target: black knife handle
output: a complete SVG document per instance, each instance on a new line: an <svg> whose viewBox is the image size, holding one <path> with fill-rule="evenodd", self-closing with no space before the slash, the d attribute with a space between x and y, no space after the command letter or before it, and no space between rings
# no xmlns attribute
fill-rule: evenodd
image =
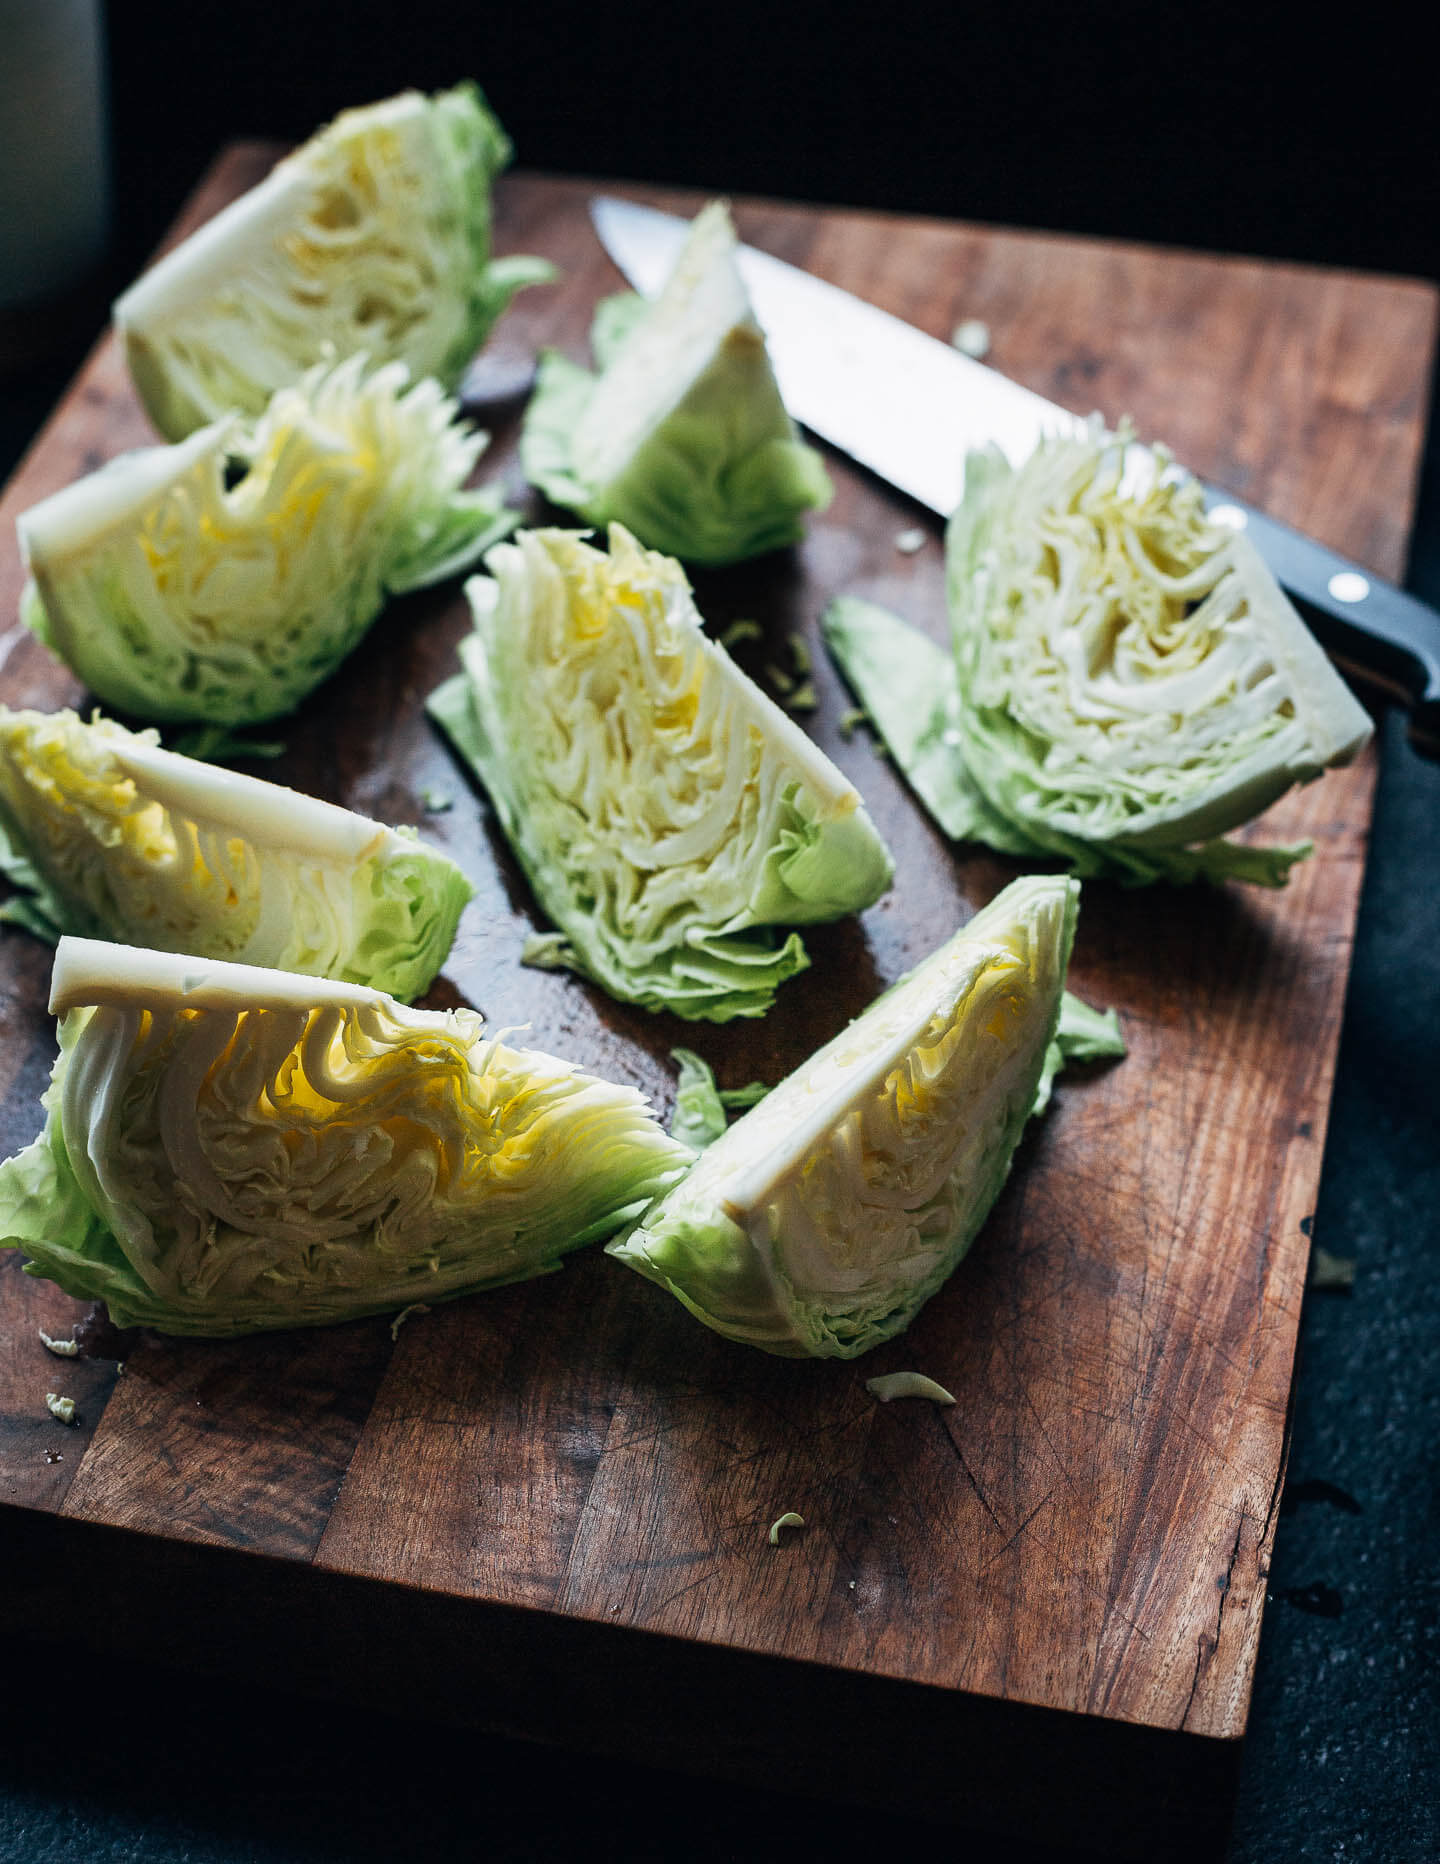
<svg viewBox="0 0 1440 1864"><path fill-rule="evenodd" d="M1244 516L1244 528L1323 646L1344 672L1410 708L1409 736L1418 753L1440 760L1440 611L1216 488L1205 488L1209 507L1232 507Z"/></svg>

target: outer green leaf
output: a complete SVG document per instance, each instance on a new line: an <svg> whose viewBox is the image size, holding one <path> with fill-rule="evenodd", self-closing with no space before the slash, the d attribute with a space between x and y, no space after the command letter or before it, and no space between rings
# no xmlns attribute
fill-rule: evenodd
<svg viewBox="0 0 1440 1864"><path fill-rule="evenodd" d="M564 955L615 997L716 1022L765 1012L778 985L807 963L799 937L776 929L831 919L870 905L889 885L893 865L855 790L802 732L706 637L680 565L643 549L616 525L608 556L567 531L526 532L486 557L497 581L475 578L468 586L477 629L460 647L464 674L432 695L430 710L478 773L543 907L569 946Z"/></svg>
<svg viewBox="0 0 1440 1864"><path fill-rule="evenodd" d="M690 1049L678 1048L670 1052L679 1070L674 1113L669 1127L672 1136L699 1152L719 1138L728 1127L728 1108L752 1108L771 1091L765 1084L756 1081L740 1089L722 1090L718 1088L713 1071L703 1058Z"/></svg>
<svg viewBox="0 0 1440 1864"><path fill-rule="evenodd" d="M370 372L357 356L279 391L254 428L230 417L178 444L127 454L22 514L18 528L33 577L22 617L107 705L143 718L241 726L287 713L336 668L369 628L389 595L425 586L465 568L518 521L490 492L461 490L486 440L458 422L458 406L431 380L410 386L403 364Z"/></svg>
<svg viewBox="0 0 1440 1864"><path fill-rule="evenodd" d="M1006 1178L1016 1146L1044 1084L1047 1059L1055 1042L1079 890L1074 880L1047 877L1019 880L705 1150L689 1175L608 1251L670 1291L700 1320L729 1337L789 1356L852 1357L901 1332L964 1256Z"/></svg>
<svg viewBox="0 0 1440 1864"><path fill-rule="evenodd" d="M344 112L249 191L152 267L116 304L114 315L135 384L158 430L175 440L233 410L258 416L273 393L322 361L364 352L377 361L402 360L416 378L433 376L451 390L517 289L555 275L546 261L522 258L491 260L491 185L512 154L510 143L473 83L428 98L411 91L369 107Z"/></svg>
<svg viewBox="0 0 1440 1864"><path fill-rule="evenodd" d="M471 885L456 864L415 837L279 786L163 751L153 731L137 735L98 717L86 725L71 711L51 715L0 708L0 831L25 860L9 866L11 880L34 891L41 919L30 927L53 940L64 932L358 982L407 1000L425 992L448 954Z"/></svg>
<svg viewBox="0 0 1440 1864"><path fill-rule="evenodd" d="M817 453L801 441L783 405L764 342L735 263L735 235L725 205L716 201L698 217L673 274L653 304L627 298L606 300L597 313L591 344L602 372L597 379L553 351L543 358L521 443L526 475L551 499L598 525L620 521L645 544L690 562L729 563L799 540L804 512L829 503L831 484Z"/></svg>
<svg viewBox="0 0 1440 1864"><path fill-rule="evenodd" d="M957 840L981 840L1003 851L1028 857L1042 851L991 808L969 774L959 750L958 703L952 656L924 633L878 605L845 596L834 601L821 617L824 637L901 772L945 833Z"/></svg>
<svg viewBox="0 0 1440 1864"><path fill-rule="evenodd" d="M0 1169L0 1240L27 1253L29 1272L49 1277L75 1297L104 1299L117 1326L148 1325L176 1334L223 1335L318 1324L435 1301L548 1272L572 1249L613 1232L679 1176L691 1154L663 1133L636 1092L597 1080L556 1059L484 1039L474 1012L417 1012L360 987L66 938L58 950L51 1006L63 1017L43 1136Z"/></svg>

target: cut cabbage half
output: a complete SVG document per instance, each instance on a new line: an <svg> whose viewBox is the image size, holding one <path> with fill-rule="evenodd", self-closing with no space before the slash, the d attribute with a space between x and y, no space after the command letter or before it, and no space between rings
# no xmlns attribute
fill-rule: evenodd
<svg viewBox="0 0 1440 1864"><path fill-rule="evenodd" d="M133 735L115 722L0 708L0 831L31 865L36 902L57 935L64 932L361 983L408 1001L426 991L448 954L471 885L453 861L413 836L289 789L162 750L153 732Z"/></svg>
<svg viewBox="0 0 1440 1864"><path fill-rule="evenodd" d="M348 110L149 270L114 306L114 317L133 380L152 420L166 438L177 439L233 410L258 416L273 393L318 363L364 352L378 361L394 359L452 389L517 288L554 276L546 261L524 258L491 260L491 185L512 155L510 143L473 83L429 97L410 91L373 106Z"/></svg>
<svg viewBox="0 0 1440 1864"><path fill-rule="evenodd" d="M419 1012L363 987L68 938L57 949L50 1008L63 1019L43 1135L0 1169L0 1243L25 1251L29 1269L79 1298L104 1300L116 1325L147 1325L175 1334L228 1335L319 1324L436 1301L550 1271L568 1251L613 1232L676 1178L692 1155L664 1133L637 1092L589 1077L565 1062L486 1039L474 1011Z"/></svg>
<svg viewBox="0 0 1440 1864"><path fill-rule="evenodd" d="M787 1356L852 1357L902 1332L963 1258L1004 1183L1025 1124L1048 1091L1078 900L1078 882L1061 876L1019 880L705 1150L694 1169L608 1252L673 1293L699 1320L728 1337Z"/></svg>
<svg viewBox="0 0 1440 1864"><path fill-rule="evenodd" d="M802 441L785 410L766 348L736 264L736 237L726 206L717 201L701 212L663 293L649 305L631 295L602 304L592 335L598 379L555 351L544 355L521 441L526 475L553 501L600 525L618 520L648 546L698 564L726 564L800 540L804 513L828 504L832 489L819 455Z"/></svg>
<svg viewBox="0 0 1440 1864"><path fill-rule="evenodd" d="M244 725L288 713L344 659L371 625L389 596L426 586L469 566L518 520L491 492L461 490L487 440L458 422L458 406L430 379L413 385L398 362L368 373L357 356L280 391L253 427L229 417L172 447L154 447L122 456L22 514L17 527L32 576L21 610L29 624L106 705L141 718Z"/></svg>
<svg viewBox="0 0 1440 1864"><path fill-rule="evenodd" d="M464 672L431 696L430 709L478 773L543 907L568 943L563 957L615 997L694 1019L719 1021L764 1013L778 985L808 963L799 937L775 929L837 918L870 905L891 882L892 862L855 789L795 724L704 635L685 574L674 560L643 549L617 524L606 555L570 531L526 532L486 556L496 580L476 578L468 585L477 628L460 647Z"/></svg>

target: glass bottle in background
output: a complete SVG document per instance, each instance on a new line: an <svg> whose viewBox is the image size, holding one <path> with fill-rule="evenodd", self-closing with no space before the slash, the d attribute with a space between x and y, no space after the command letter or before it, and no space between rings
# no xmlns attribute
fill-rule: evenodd
<svg viewBox="0 0 1440 1864"><path fill-rule="evenodd" d="M110 202L106 69L102 0L0 0L0 368L49 356L74 339L77 316L93 324L109 234Z"/></svg>

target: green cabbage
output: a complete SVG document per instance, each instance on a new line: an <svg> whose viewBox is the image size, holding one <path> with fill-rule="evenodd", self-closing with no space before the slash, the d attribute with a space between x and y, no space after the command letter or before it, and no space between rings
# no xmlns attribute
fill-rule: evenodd
<svg viewBox="0 0 1440 1864"><path fill-rule="evenodd" d="M490 492L461 490L486 440L457 422L458 406L430 379L410 386L403 363L370 371L357 356L279 391L253 427L231 416L177 444L126 454L22 514L17 527L32 576L21 609L30 626L107 705L145 719L244 725L287 713L336 668L372 624L388 596L427 586L470 565L518 520Z"/></svg>
<svg viewBox="0 0 1440 1864"><path fill-rule="evenodd" d="M1368 716L1344 686L1246 536L1208 521L1199 484L1173 475L1162 449L1148 455L1093 423L1086 434L1048 439L1017 472L995 450L971 454L947 542L953 673L937 646L872 605L844 600L824 620L827 639L916 789L949 833L1027 857L1062 856L1079 875L1108 875L1129 882L1237 877L1275 886L1310 846L1262 847L1223 840L1295 785L1355 756L1371 734Z"/></svg>
<svg viewBox="0 0 1440 1864"><path fill-rule="evenodd" d="M233 410L258 416L272 394L317 363L364 352L378 361L403 360L416 378L432 376L452 390L517 288L553 277L553 267L535 258L491 259L491 185L512 156L510 143L473 83L427 98L412 90L376 105L344 112L245 194L154 265L115 305L113 314L136 388L159 432L175 440Z"/></svg>
<svg viewBox="0 0 1440 1864"><path fill-rule="evenodd" d="M506 834L563 941L548 962L568 962L617 998L694 1019L718 1021L764 1013L777 986L808 963L799 936L779 937L774 928L834 919L872 904L891 881L892 861L854 789L822 753L704 634L685 574L674 560L644 550L617 524L606 555L570 531L527 532L488 553L496 581L476 577L467 585L477 628L460 647L464 672L431 695L430 710L483 780Z"/></svg>
<svg viewBox="0 0 1440 1864"><path fill-rule="evenodd" d="M727 1337L787 1356L852 1357L901 1332L964 1256L1008 1175L1018 1141L1072 1038L1089 1057L1123 1051L1114 1022L1073 1005L1070 1036L1060 1041L1061 1000L1077 911L1079 883L1061 876L1018 879L973 920L708 1146L688 1176L608 1251L672 1293L700 1320Z"/></svg>
<svg viewBox="0 0 1440 1864"><path fill-rule="evenodd" d="M708 1063L695 1052L685 1048L676 1048L670 1052L679 1072L676 1089L675 1106L669 1130L672 1135L698 1152L714 1142L728 1128L730 1110L751 1109L771 1091L765 1083L752 1082L739 1089L720 1089Z"/></svg>
<svg viewBox="0 0 1440 1864"><path fill-rule="evenodd" d="M450 949L471 886L456 864L415 837L277 785L165 752L152 732L134 735L109 720L83 722L70 711L49 715L0 707L0 838L30 863L29 883L53 938L63 932L361 983L408 1001L426 991Z"/></svg>
<svg viewBox="0 0 1440 1864"><path fill-rule="evenodd" d="M591 342L602 373L596 378L557 352L544 354L520 444L526 475L553 501L600 525L618 520L647 545L693 563L731 563L800 540L804 512L827 505L833 489L818 454L802 442L782 402L765 343L735 263L735 232L724 203L715 202L697 218L680 259L660 296L649 305L629 296L607 301L597 314Z"/></svg>
<svg viewBox="0 0 1440 1864"><path fill-rule="evenodd" d="M325 1323L436 1301L550 1271L565 1253L616 1230L677 1177L692 1154L665 1135L636 1091L587 1077L567 1063L484 1038L474 1011L414 1011L363 987L66 938L57 951L50 1008L62 1018L43 1135L0 1168L0 1243L25 1251L28 1271L51 1279L76 1298L105 1300L114 1322L181 1334L228 1335Z"/></svg>

